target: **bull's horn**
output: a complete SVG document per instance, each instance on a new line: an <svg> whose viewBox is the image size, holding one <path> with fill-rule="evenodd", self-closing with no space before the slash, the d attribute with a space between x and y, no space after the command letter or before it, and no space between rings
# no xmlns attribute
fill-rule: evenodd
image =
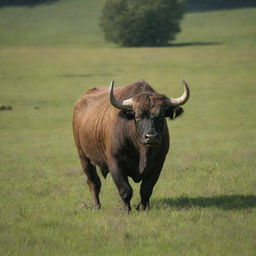
<svg viewBox="0 0 256 256"><path fill-rule="evenodd" d="M110 99L111 104L115 107L121 110L126 109L131 109L133 104L133 102L132 98L131 98L124 100L117 100L119 99L115 98L114 93L114 81L113 79L110 85L109 91Z"/></svg>
<svg viewBox="0 0 256 256"><path fill-rule="evenodd" d="M188 85L184 79L182 79L182 80L184 87L184 92L182 96L177 98L169 98L170 100L171 105L175 107L180 106L186 103L188 100L190 96L190 90Z"/></svg>

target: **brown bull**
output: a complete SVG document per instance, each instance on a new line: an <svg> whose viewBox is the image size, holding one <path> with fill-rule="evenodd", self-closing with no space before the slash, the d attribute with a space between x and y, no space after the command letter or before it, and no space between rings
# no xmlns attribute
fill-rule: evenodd
<svg viewBox="0 0 256 256"><path fill-rule="evenodd" d="M185 90L182 96L178 98L170 98L158 93L145 81L139 81L124 87L120 87L115 89L113 80L109 89L105 87L94 88L88 91L76 102L73 117L73 127L74 137L82 167L87 177L87 182L93 196L94 208L101 208L99 197L101 182L96 170L96 166L99 166L104 177L110 172L121 197L124 203L125 210L130 211L131 209L130 202L133 192L128 180L129 176L136 182L142 181L140 189L141 201L137 208L144 210L148 207L153 188L158 179L167 153L169 149L169 134L167 124L165 118L168 117L174 119L184 111L180 106L186 103L189 98L190 93L189 88L185 81L183 80Z"/></svg>

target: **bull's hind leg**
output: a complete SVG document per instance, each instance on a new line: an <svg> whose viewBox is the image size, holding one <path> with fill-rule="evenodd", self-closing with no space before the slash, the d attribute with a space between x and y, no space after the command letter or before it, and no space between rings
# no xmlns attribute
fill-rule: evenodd
<svg viewBox="0 0 256 256"><path fill-rule="evenodd" d="M91 162L90 159L87 158L82 151L83 150L78 150L79 156L79 157L83 170L87 177L87 183L89 187L93 197L93 201L94 209L100 209L101 207L99 197L101 186L101 181L97 173L96 168Z"/></svg>

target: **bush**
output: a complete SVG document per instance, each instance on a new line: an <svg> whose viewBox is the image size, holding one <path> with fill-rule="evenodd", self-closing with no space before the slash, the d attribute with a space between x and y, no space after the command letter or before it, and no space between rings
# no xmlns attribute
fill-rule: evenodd
<svg viewBox="0 0 256 256"><path fill-rule="evenodd" d="M101 26L104 32L106 39L123 46L156 46L168 44L168 40L174 40L176 35L180 30L179 24L183 14L184 6L184 2L179 0L107 0L102 13L101 22Z"/></svg>

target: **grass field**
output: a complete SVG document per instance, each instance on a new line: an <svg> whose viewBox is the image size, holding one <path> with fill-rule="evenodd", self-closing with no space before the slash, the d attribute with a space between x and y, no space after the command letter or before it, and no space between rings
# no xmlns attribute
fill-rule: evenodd
<svg viewBox="0 0 256 256"><path fill-rule="evenodd" d="M40 5L33 7L8 7L0 9L0 105L12 105L13 111L0 111L0 255L146 255L226 255L256 255L256 123L255 119L256 99L256 45L256 8L246 8L187 13L182 23L182 31L172 47L148 48L121 48L105 42L98 25L98 18L104 1L61 0L49 5ZM102 179L102 211L91 210L91 198L77 156L72 135L71 121L74 101L86 90L97 85L108 85L113 78L118 86L144 78L160 92L173 97L180 95L182 91L181 80L183 76L191 86L191 99L185 106L185 115L174 122L169 121L171 137L171 148L161 176L154 190L150 211L121 215L119 197L110 175L106 180ZM134 189L133 206L139 201L138 191L139 186L131 182Z"/></svg>

